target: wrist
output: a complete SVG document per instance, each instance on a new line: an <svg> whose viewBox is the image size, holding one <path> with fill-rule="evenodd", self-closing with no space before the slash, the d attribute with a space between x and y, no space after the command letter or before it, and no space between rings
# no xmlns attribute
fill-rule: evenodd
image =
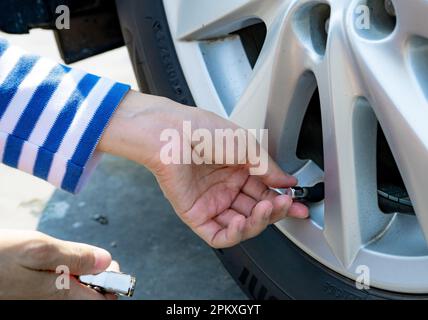
<svg viewBox="0 0 428 320"><path fill-rule="evenodd" d="M159 97L141 93L134 91L130 91L125 97L115 112L98 145L97 150L107 153L126 158L141 164L152 170L157 166L160 159L159 155L161 142L160 137L162 130L169 128L178 128L182 126L182 121L189 117L188 108L166 98Z"/></svg>

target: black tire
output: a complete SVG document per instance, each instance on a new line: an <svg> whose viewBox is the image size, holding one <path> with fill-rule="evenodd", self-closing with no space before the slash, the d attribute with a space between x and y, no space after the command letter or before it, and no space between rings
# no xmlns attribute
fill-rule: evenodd
<svg viewBox="0 0 428 320"><path fill-rule="evenodd" d="M311 258L295 245L273 226L267 229L263 234L238 246L228 249L216 251L223 264L245 293L252 299L424 299L428 296L401 294L374 289L363 291L356 289L354 282L332 271ZM194 105L193 99L179 64L161 0L118 0L117 5L123 33L141 90L153 94L165 96L176 101L189 105Z"/></svg>

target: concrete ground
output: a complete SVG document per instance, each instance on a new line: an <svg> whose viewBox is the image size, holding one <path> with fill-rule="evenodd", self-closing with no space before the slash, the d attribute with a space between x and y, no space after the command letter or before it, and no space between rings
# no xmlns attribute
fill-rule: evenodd
<svg viewBox="0 0 428 320"><path fill-rule="evenodd" d="M79 195L73 196L61 191L57 191L47 183L13 169L0 165L0 227L4 229L36 229L62 239L98 245L110 251L115 259L119 261L124 272L134 274L137 278L137 286L134 299L244 299L245 297L209 248L183 224L179 220L159 189L153 176L145 169L125 160L106 155L103 161L86 187ZM94 73L137 86L125 47L75 64L74 66ZM50 57L60 61L52 33L48 31L34 30L29 35L13 36L0 33L0 37L6 38L12 43L25 48L31 52Z"/></svg>

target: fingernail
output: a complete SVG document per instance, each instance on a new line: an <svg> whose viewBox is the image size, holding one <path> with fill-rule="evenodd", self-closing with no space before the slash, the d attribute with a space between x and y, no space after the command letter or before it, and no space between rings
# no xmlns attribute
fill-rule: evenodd
<svg viewBox="0 0 428 320"><path fill-rule="evenodd" d="M99 248L95 248L94 251L95 262L94 265L95 272L102 272L107 269L111 263L112 259L111 254L107 251L103 249Z"/></svg>

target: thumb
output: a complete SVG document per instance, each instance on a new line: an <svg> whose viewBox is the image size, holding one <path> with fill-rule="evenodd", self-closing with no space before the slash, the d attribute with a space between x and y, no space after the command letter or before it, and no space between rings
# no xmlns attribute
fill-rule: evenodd
<svg viewBox="0 0 428 320"><path fill-rule="evenodd" d="M263 146L259 144L255 136L251 132L248 136L248 147L247 154L248 158L247 160L250 165L249 171L250 175L254 175L259 176L262 181L269 187L280 188L290 187L297 184L297 180L296 178L285 173L271 157L267 151Z"/></svg>
<svg viewBox="0 0 428 320"><path fill-rule="evenodd" d="M110 253L103 249L85 244L66 241L61 240L50 237L44 237L38 241L32 241L30 246L27 248L25 256L26 266L35 270L56 271L59 266L64 266L68 268L69 272L73 275L96 274L101 272L108 268L112 261Z"/></svg>
<svg viewBox="0 0 428 320"><path fill-rule="evenodd" d="M112 258L109 252L101 248L85 244L65 241L57 240L56 239L58 248L56 255L52 262L55 266L62 264L68 267L71 274L75 275L96 274L105 271L110 265L112 261Z"/></svg>
<svg viewBox="0 0 428 320"><path fill-rule="evenodd" d="M260 178L267 186L275 188L285 188L295 186L298 182L296 178L284 172L270 156L267 156L267 166L265 166L265 171L261 174L257 174ZM250 174L252 174L252 170L250 168Z"/></svg>

